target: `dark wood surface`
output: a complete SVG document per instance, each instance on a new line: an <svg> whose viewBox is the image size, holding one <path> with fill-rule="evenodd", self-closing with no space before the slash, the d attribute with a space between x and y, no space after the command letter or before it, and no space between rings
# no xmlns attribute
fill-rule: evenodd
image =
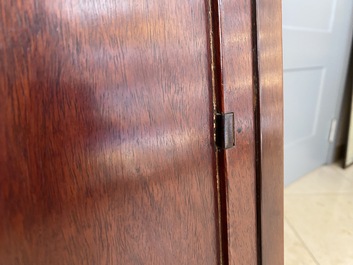
<svg viewBox="0 0 353 265"><path fill-rule="evenodd" d="M283 115L281 25L281 6L279 0L223 1L132 0L128 1L32 0L0 1L0 264L12 265L73 264L250 264L283 265ZM215 152L213 130L214 112L235 112L236 146L232 149Z"/></svg>
<svg viewBox="0 0 353 265"><path fill-rule="evenodd" d="M217 223L214 181L215 167L212 128L212 97L209 73L209 55L206 5L204 1L150 0L141 1L55 0L0 1L0 237L0 265L108 264L218 264ZM240 229L233 226L230 231L240 248L248 247L241 245L246 220L252 226L253 208L247 209L250 213L244 216L245 200L241 200L238 214ZM243 172L229 184L235 185L247 177L251 180L233 189L239 189L239 199L251 187L253 180ZM252 125L244 118L240 126L247 140ZM246 140L232 152L241 152L248 144ZM238 159L248 167L252 160L247 161L245 157Z"/></svg>
<svg viewBox="0 0 353 265"><path fill-rule="evenodd" d="M283 183L284 179L283 166L283 117L282 44L282 30L281 25L282 21L281 0L256 0L257 47L258 61L258 74L259 96L258 121L259 131L257 140L260 144L257 148L259 152L259 163L257 169L260 173L260 188L257 193L260 198L261 230L261 253L263 265L279 265L284 264L283 231Z"/></svg>
<svg viewBox="0 0 353 265"><path fill-rule="evenodd" d="M225 183L228 235L228 256L229 264L257 264L258 255L257 250L256 194L255 149L254 126L254 104L253 59L251 1L245 1L223 0L219 5L220 37L221 69L221 95L222 112L234 112L236 141L236 146L225 151L223 157L224 161L223 175Z"/></svg>

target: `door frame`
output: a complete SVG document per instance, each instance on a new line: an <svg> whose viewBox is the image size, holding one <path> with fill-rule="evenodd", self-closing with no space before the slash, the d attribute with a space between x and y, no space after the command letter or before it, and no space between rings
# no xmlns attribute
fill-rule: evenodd
<svg viewBox="0 0 353 265"><path fill-rule="evenodd" d="M224 151L217 153L218 177L220 184L220 203L221 243L221 264L234 264L241 256L243 263L267 265L284 265L283 189L284 185L283 132L283 73L282 50L282 5L281 0L252 0L248 2L244 2L233 0L208 0L213 19L210 24L211 31L210 35L212 50L212 74L214 87L215 107L216 112L234 112L240 119L235 121L240 127L238 142L235 149ZM232 17L239 10L238 18ZM248 161L253 162L249 168Z"/></svg>
<svg viewBox="0 0 353 265"><path fill-rule="evenodd" d="M257 102L255 110L255 117L256 124L255 128L257 157L256 161L257 183L258 233L260 240L260 248L261 264L266 265L277 265L284 264L283 199L284 176L283 157L283 73L282 50L282 4L280 0L252 0L254 9L253 12L253 29L255 50L254 63L257 67L255 91L257 98Z"/></svg>

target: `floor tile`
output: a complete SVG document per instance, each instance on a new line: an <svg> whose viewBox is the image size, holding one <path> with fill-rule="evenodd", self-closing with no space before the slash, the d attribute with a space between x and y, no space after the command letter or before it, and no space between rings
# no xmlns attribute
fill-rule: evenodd
<svg viewBox="0 0 353 265"><path fill-rule="evenodd" d="M285 194L285 216L300 237L310 253L320 265L353 265L353 194L321 195L299 194Z"/></svg>
<svg viewBox="0 0 353 265"><path fill-rule="evenodd" d="M352 182L353 182L353 165L346 168L342 168L341 163L336 163L332 165L331 166L331 167L345 177Z"/></svg>
<svg viewBox="0 0 353 265"><path fill-rule="evenodd" d="M302 243L298 237L295 232L289 225L285 219L284 226L284 239L285 245L284 252L284 265L317 265L317 264L312 257L308 251Z"/></svg>
<svg viewBox="0 0 353 265"><path fill-rule="evenodd" d="M343 170L337 166L324 166L301 178L287 187L285 190L285 194L324 194L341 193L349 193L353 194L353 181L351 181L345 176ZM353 175L351 179L353 180ZM345 173L348 174L348 172Z"/></svg>

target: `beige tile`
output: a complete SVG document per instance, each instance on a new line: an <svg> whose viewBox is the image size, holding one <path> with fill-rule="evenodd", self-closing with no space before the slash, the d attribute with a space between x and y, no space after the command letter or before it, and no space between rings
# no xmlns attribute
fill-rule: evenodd
<svg viewBox="0 0 353 265"><path fill-rule="evenodd" d="M285 189L285 194L313 194L352 193L353 195L353 181L351 181L344 176L341 171L337 165L333 166L331 165L329 166L323 166L298 180L290 185Z"/></svg>
<svg viewBox="0 0 353 265"><path fill-rule="evenodd" d="M331 167L344 176L349 180L352 182L353 182L353 165L350 166L344 169L343 167L342 169L341 163L336 163L332 165L331 166Z"/></svg>
<svg viewBox="0 0 353 265"><path fill-rule="evenodd" d="M323 195L312 195L304 194L292 195L286 194L285 199L285 215L288 221L300 236L304 244L320 265L353 265L353 194Z"/></svg>
<svg viewBox="0 0 353 265"><path fill-rule="evenodd" d="M284 223L284 265L317 265L313 259L308 251L297 236L293 230L288 224L286 220Z"/></svg>

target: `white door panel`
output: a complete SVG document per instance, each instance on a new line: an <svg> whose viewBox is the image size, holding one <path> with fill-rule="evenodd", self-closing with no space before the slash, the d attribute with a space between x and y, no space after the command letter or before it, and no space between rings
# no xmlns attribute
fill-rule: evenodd
<svg viewBox="0 0 353 265"><path fill-rule="evenodd" d="M352 36L353 0L283 0L283 48L284 70L284 98L285 120L285 184L289 183L326 162L330 144L328 140L331 122L335 115L337 105L342 95L350 51Z"/></svg>
<svg viewBox="0 0 353 265"><path fill-rule="evenodd" d="M333 23L335 13L336 1L334 0L298 0L292 1L284 0L283 3L284 7L283 11L283 25L288 28L311 31L313 30L318 31L330 31Z"/></svg>
<svg viewBox="0 0 353 265"><path fill-rule="evenodd" d="M323 54L329 54L330 50L330 34L326 33L315 33L307 31L303 32L296 30L290 30L284 28L283 31L283 59L284 69L303 68L312 67L325 65L328 59L328 56L323 56Z"/></svg>
<svg viewBox="0 0 353 265"><path fill-rule="evenodd" d="M292 145L296 144L311 137L316 133L317 117L317 110L318 112L323 80L325 72L323 68L311 68L288 71L284 73L285 98L288 99L285 103L285 116L288 122L285 127L286 143L287 148ZM294 121L296 122L289 122Z"/></svg>

